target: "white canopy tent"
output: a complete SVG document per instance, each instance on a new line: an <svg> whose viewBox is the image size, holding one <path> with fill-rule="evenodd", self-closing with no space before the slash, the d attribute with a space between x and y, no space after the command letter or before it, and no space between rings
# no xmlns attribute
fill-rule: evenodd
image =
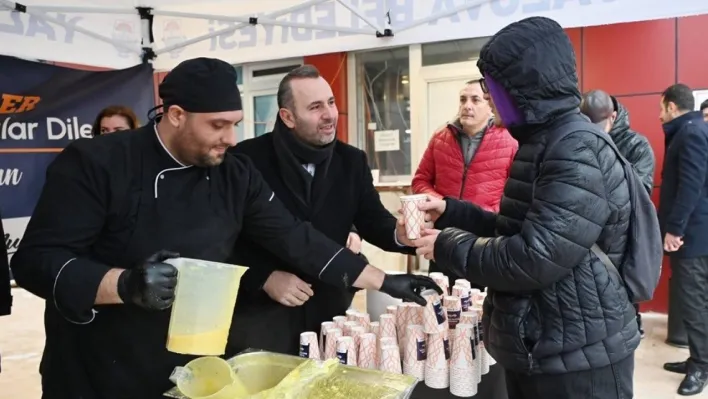
<svg viewBox="0 0 708 399"><path fill-rule="evenodd" d="M552 17L565 27L587 26L685 16L708 13L708 2L693 0L354 0L207 0L203 1L173 0L27 0L20 2L0 0L0 54L25 58L74 63L112 68L123 68L150 61L157 70L168 70L184 59L202 56L219 58L234 64L240 64L333 52L348 51L466 38L489 36L510 22L534 15Z"/></svg>

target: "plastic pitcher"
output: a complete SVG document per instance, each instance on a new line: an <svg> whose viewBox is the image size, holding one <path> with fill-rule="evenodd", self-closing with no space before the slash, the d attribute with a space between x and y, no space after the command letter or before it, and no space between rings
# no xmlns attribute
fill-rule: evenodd
<svg viewBox="0 0 708 399"><path fill-rule="evenodd" d="M203 357L192 360L184 367L177 367L170 376L170 380L175 383L183 395L191 399L234 399L248 397L248 393L240 380L226 361L217 357Z"/></svg>
<svg viewBox="0 0 708 399"><path fill-rule="evenodd" d="M186 258L178 258L165 261L178 269L178 281L175 291L175 300L172 307L167 342L167 351L183 354L209 356L216 356L224 354L232 319L240 281L247 268L226 264Z"/></svg>

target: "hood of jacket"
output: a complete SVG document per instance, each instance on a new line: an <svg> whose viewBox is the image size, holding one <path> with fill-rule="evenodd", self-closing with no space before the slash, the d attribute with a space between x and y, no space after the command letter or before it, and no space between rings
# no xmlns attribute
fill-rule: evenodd
<svg viewBox="0 0 708 399"><path fill-rule="evenodd" d="M613 96L611 98L613 102L614 108L617 114L616 118L613 124L612 128L609 133L612 137L613 136L619 135L628 131L630 127L630 122L629 113L627 109Z"/></svg>
<svg viewBox="0 0 708 399"><path fill-rule="evenodd" d="M549 123L561 116L578 110L581 100L573 46L563 29L556 21L543 17L531 17L509 25L495 34L483 48L477 64L482 74L487 75L503 86L515 101L525 120L525 125L539 126ZM527 131L529 126L521 126L525 129L509 129L513 136L518 136L521 130Z"/></svg>

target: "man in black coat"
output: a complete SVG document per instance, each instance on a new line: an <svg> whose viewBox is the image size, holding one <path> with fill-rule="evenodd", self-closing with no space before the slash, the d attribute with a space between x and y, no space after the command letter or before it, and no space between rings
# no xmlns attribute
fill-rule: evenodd
<svg viewBox="0 0 708 399"><path fill-rule="evenodd" d="M704 121L708 122L708 100L704 100L700 105L700 110L702 113Z"/></svg>
<svg viewBox="0 0 708 399"><path fill-rule="evenodd" d="M385 209L375 188L365 152L335 139L338 113L331 87L313 66L305 65L290 72L281 82L277 96L280 110L274 130L270 133L238 144L231 151L249 156L278 197L295 216L310 223L332 240L343 245L348 244L352 224L364 240L386 251L413 253L414 249L400 244L413 244L406 238L405 230L391 213ZM283 353L297 354L299 350L299 334L306 331L319 331L320 324L344 313L352 302L354 290L345 291L309 278L261 248L254 242L240 240L235 248L232 262L252 267L242 279L230 341L231 352L251 347Z"/></svg>
<svg viewBox="0 0 708 399"><path fill-rule="evenodd" d="M700 111L693 111L695 103L692 90L684 84L676 84L666 89L662 95L660 116L665 134L665 150L659 208L659 219L664 237L664 250L669 253L672 272L678 291L676 295L680 307L689 345L690 357L686 362L666 363L663 368L670 371L687 374L677 390L680 395L692 395L701 392L708 381L708 298L706 294L708 286L708 211L708 125L703 119Z"/></svg>
<svg viewBox="0 0 708 399"><path fill-rule="evenodd" d="M620 152L631 164L647 192L651 194L653 187L653 180L655 169L655 155L647 138L630 128L629 113L625 107L614 97L601 90L592 90L584 95L581 105L581 111L594 123L598 125L610 135ZM639 304L635 304L637 318L640 334L644 338L644 332L639 311Z"/></svg>
<svg viewBox="0 0 708 399"><path fill-rule="evenodd" d="M472 204L450 199L429 202L424 206L443 231L425 230L426 236L416 242L422 255L434 258L441 267L452 273L488 287L483 318L485 345L494 359L505 368L509 398L573 398L596 399L631 398L633 393L634 352L640 341L634 310L620 275L608 269L590 249L596 243L616 265L622 264L627 248L631 201L623 166L613 149L593 132L605 134L579 111L581 99L572 44L559 24L544 17L533 17L510 24L493 36L481 51L478 66L484 77L484 88L505 125L519 144L498 214L487 212Z"/></svg>

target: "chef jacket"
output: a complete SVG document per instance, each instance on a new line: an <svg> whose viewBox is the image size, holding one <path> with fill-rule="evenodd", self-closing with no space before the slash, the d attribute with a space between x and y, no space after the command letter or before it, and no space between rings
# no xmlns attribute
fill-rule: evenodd
<svg viewBox="0 0 708 399"><path fill-rule="evenodd" d="M174 385L167 379L175 366L183 365L194 357L170 353L165 348L170 311L149 311L130 304L95 306L94 302L102 278L110 268L131 268L156 251L163 249L179 252L181 256L219 262L225 261L241 234L278 255L282 260L323 281L343 289L349 288L366 265L365 261L331 241L307 223L300 222L287 211L246 156L227 154L221 165L205 168L183 165L166 150L153 124L140 129L76 141L69 145L48 168L45 185L21 243L12 260L12 267L19 285L46 300L45 313L46 346L40 368L45 399L134 399L156 398Z"/></svg>

